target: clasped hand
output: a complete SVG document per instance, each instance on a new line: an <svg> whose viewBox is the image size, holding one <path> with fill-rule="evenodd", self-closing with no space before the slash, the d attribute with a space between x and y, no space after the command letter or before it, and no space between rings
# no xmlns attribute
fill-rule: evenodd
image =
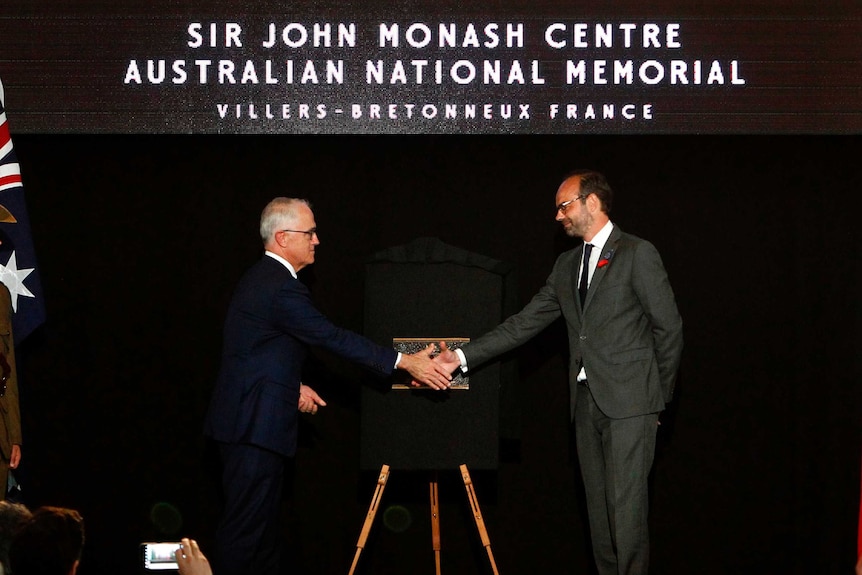
<svg viewBox="0 0 862 575"><path fill-rule="evenodd" d="M430 344L422 350L412 355L403 355L397 367L408 371L413 378L412 385L418 386L423 384L437 390L444 390L450 388L452 377L452 373L460 367L460 360L454 352L448 348L445 341L439 343L440 353L435 355L436 349L434 344Z"/></svg>
<svg viewBox="0 0 862 575"><path fill-rule="evenodd" d="M436 353L435 344L430 344L422 350L414 354L402 354L396 367L407 371L412 377L412 385L417 387L424 385L436 390L446 390L451 386L452 373L460 367L460 359L453 351L448 348L445 342L439 342L440 352ZM305 413L316 414L319 407L326 407L326 402L309 386L301 383L298 407L299 411Z"/></svg>

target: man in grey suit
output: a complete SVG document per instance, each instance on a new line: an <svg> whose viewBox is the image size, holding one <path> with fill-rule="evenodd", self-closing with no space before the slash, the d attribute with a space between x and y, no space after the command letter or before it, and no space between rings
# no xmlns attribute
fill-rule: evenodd
<svg viewBox="0 0 862 575"><path fill-rule="evenodd" d="M437 359L449 367L472 368L526 342L562 315L566 322L571 353L569 381L577 450L586 493L593 551L600 575L647 574L649 552L647 479L653 462L659 414L671 399L683 345L682 323L668 278L656 248L649 242L623 232L609 220L613 194L605 178L595 171L578 171L566 178L556 193L556 217L569 236L583 238L583 243L559 256L546 284L524 308L493 330L456 351L444 351Z"/></svg>

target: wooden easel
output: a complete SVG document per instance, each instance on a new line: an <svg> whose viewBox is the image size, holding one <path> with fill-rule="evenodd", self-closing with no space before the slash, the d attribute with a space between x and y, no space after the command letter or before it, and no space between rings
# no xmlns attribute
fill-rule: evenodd
<svg viewBox="0 0 862 575"><path fill-rule="evenodd" d="M359 538L353 562L348 575L354 574L361 553L364 548L384 490L389 477L389 466L384 464L381 469L373 496ZM487 552L494 575L499 575L491 548L490 541L467 466L462 464L460 469L481 541ZM432 530L432 545L435 557L436 575L441 575L441 551L438 498L438 485L435 477L430 483L430 499Z"/></svg>

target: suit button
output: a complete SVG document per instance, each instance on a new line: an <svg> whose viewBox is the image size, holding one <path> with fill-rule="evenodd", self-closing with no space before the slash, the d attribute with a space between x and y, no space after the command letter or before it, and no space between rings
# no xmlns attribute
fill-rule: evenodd
<svg viewBox="0 0 862 575"><path fill-rule="evenodd" d="M582 341L587 339L587 336L583 335L580 335L579 337L580 341L581 339Z"/></svg>

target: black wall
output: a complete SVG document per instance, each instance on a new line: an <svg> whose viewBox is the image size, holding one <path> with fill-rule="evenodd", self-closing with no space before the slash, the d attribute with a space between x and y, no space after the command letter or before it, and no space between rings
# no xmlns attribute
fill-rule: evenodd
<svg viewBox="0 0 862 575"><path fill-rule="evenodd" d="M541 286L557 255L574 244L553 220L555 189L567 171L584 166L604 171L618 195L611 218L625 230L652 240L663 255L684 321L686 345L677 397L664 416L653 480L653 564L655 573L846 573L854 562L860 479L859 244L858 190L862 189L862 139L855 137L568 136L564 137L30 136L16 137L48 309L48 322L18 349L25 436L21 474L26 504L78 507L86 521L89 541L80 573L133 573L139 563L138 542L193 536L209 550L220 507L215 463L200 431L218 362L221 323L235 280L260 255L257 222L262 206L275 195L305 196L313 202L321 240L316 264L303 273L319 305L336 323L362 331L364 261L377 251L425 236L517 266L521 304ZM474 476L498 566L504 574L589 572L588 535L575 459L570 450L564 326L555 325L519 351L520 438L505 447L500 471ZM359 471L359 371L322 354L318 388L331 405L306 421L289 502L290 548L311 573L347 573L376 478ZM389 529L381 516L359 566L367 573L433 573L425 476L394 474L381 508L402 504L414 521L404 532ZM451 574L489 571L457 475L441 477L444 570ZM159 501L173 505L184 522L176 529L169 514L150 514Z"/></svg>

